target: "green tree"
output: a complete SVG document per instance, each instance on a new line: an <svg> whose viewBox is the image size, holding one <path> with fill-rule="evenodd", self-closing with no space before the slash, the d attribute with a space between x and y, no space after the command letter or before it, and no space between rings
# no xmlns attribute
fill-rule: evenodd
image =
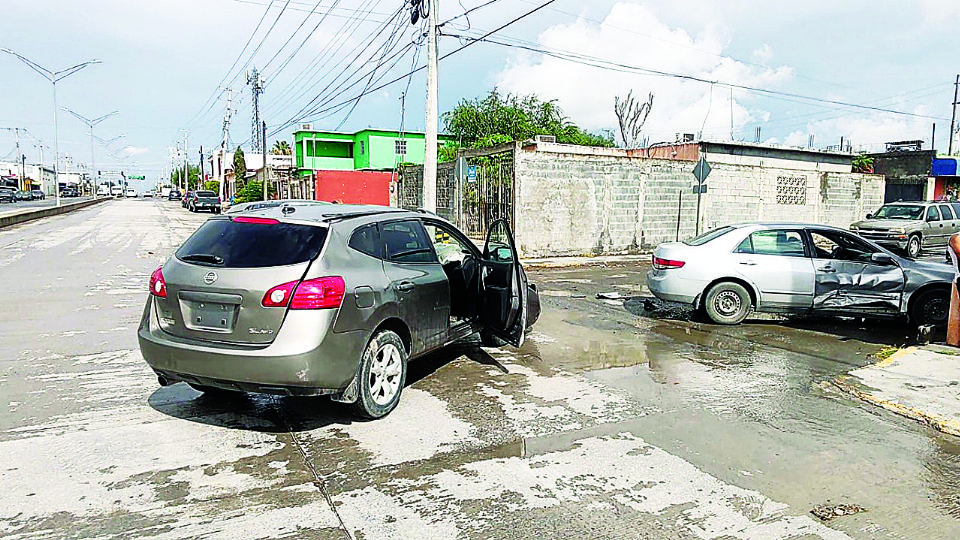
<svg viewBox="0 0 960 540"><path fill-rule="evenodd" d="M242 148L238 146L233 155L233 169L237 185L241 184L245 178L247 169L246 166L245 157Z"/></svg>
<svg viewBox="0 0 960 540"><path fill-rule="evenodd" d="M183 183L184 172L183 168L179 167L171 172L170 178L173 185L182 186L186 185L186 190L194 190L198 188L199 184L199 167L188 163L188 169L187 184Z"/></svg>
<svg viewBox="0 0 960 540"><path fill-rule="evenodd" d="M292 150L288 142L284 140L277 140L274 145L270 152L271 154L278 155L292 155Z"/></svg>
<svg viewBox="0 0 960 540"><path fill-rule="evenodd" d="M217 192L219 193L220 182L215 180L209 180L204 183L203 189L211 191Z"/></svg>
<svg viewBox="0 0 960 540"><path fill-rule="evenodd" d="M234 203L239 203L257 201L263 200L263 183L259 180L251 180L244 185L236 194ZM268 185L269 194L275 194L275 188L272 183Z"/></svg>
<svg viewBox="0 0 960 540"><path fill-rule="evenodd" d="M864 154L860 154L852 158L852 168L853 172L862 173L874 173L874 159Z"/></svg>
<svg viewBox="0 0 960 540"><path fill-rule="evenodd" d="M529 139L537 135L554 135L559 143L609 147L614 146L613 134L609 131L601 134L591 133L579 127L566 117L555 100L542 100L535 95L519 96L511 94L501 95L495 87L485 97L472 100L461 100L454 109L443 114L442 118L447 133L456 137L459 144L441 150L441 156L449 158L456 153L456 146L474 148Z"/></svg>

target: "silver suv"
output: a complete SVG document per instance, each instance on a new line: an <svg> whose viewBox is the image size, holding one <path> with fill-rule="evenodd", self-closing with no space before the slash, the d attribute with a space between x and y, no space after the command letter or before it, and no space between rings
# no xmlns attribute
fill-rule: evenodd
<svg viewBox="0 0 960 540"><path fill-rule="evenodd" d="M866 215L866 220L851 224L850 229L861 236L884 246L903 250L910 258L916 258L925 250L945 247L950 236L960 230L960 202L929 202L919 201L889 203L884 205L875 213Z"/></svg>
<svg viewBox="0 0 960 540"><path fill-rule="evenodd" d="M288 395L330 395L334 400L353 404L356 413L369 419L385 416L397 405L406 377L408 360L479 334L485 345L522 344L526 330L539 318L540 304L536 287L528 284L506 221L494 221L482 251L453 225L435 215L376 206L286 205L208 219L151 277L149 294L138 333L141 352L163 386L184 381L200 392L236 391Z"/></svg>

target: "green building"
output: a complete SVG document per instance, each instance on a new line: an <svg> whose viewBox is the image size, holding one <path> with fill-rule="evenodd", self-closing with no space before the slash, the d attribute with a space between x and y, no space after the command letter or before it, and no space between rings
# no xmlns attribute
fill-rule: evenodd
<svg viewBox="0 0 960 540"><path fill-rule="evenodd" d="M309 124L304 124L294 134L294 143L295 165L300 177L312 176L315 171L324 170L346 170L387 171L392 170L400 163L423 164L425 149L425 133L391 131L372 129L365 129L352 134L329 131L314 131ZM455 141L453 137L440 134L438 138L438 146Z"/></svg>

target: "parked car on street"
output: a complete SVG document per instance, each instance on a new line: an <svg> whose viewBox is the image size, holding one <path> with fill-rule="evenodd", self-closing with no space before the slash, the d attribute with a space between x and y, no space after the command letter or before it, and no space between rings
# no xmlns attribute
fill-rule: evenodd
<svg viewBox="0 0 960 540"><path fill-rule="evenodd" d="M15 192L15 197L17 201L28 201L33 200L33 194L29 191L23 190L19 190Z"/></svg>
<svg viewBox="0 0 960 540"><path fill-rule="evenodd" d="M45 198L45 194L42 190L38 189L35 189L30 191L34 200L44 200Z"/></svg>
<svg viewBox="0 0 960 540"><path fill-rule="evenodd" d="M687 241L660 244L653 253L653 269L647 275L648 288L658 299L687 304L702 311L717 324L737 324L744 320L751 308L761 312L790 313L816 313L881 318L908 317L916 325L945 324L949 308L950 288L954 273L950 266L939 262L917 261L899 256L848 231L823 225L780 223L747 223L720 227Z"/></svg>
<svg viewBox="0 0 960 540"><path fill-rule="evenodd" d="M169 201L181 200L182 199L182 195L180 191L178 190L171 190L168 195L167 197Z"/></svg>
<svg viewBox="0 0 960 540"><path fill-rule="evenodd" d="M960 230L960 202L951 202L918 201L916 202L905 202L887 203L874 213L866 215L866 219L851 224L850 229L864 237L886 247L902 250L908 257L916 258L925 250L945 247L950 236Z"/></svg>
<svg viewBox="0 0 960 540"><path fill-rule="evenodd" d="M79 192L74 188L67 187L60 191L60 198L68 198L79 197Z"/></svg>
<svg viewBox="0 0 960 540"><path fill-rule="evenodd" d="M193 192L188 201L188 209L192 212L198 212L202 210L208 210L213 213L217 214L221 213L221 201L216 192L203 190Z"/></svg>
<svg viewBox="0 0 960 540"><path fill-rule="evenodd" d="M188 205L189 201L193 196L194 190L187 190L183 195L181 199L181 206L184 208L188 208Z"/></svg>
<svg viewBox="0 0 960 540"><path fill-rule="evenodd" d="M0 187L0 203L12 203L16 202L16 197L15 195L16 191L14 188Z"/></svg>
<svg viewBox="0 0 960 540"><path fill-rule="evenodd" d="M397 405L407 374L407 361L479 334L483 343L496 346L505 341L518 347L541 313L537 287L528 284L506 221L494 221L482 251L452 224L432 214L377 206L347 205L283 205L235 215L210 217L150 278L148 298L138 332L141 353L164 386L182 381L202 392L237 391L287 395L330 395L334 400L351 404L358 415L369 418L383 417Z"/></svg>

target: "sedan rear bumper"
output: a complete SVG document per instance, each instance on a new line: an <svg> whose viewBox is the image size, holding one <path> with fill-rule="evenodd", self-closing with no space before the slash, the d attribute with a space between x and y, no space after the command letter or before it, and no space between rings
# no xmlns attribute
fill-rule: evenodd
<svg viewBox="0 0 960 540"><path fill-rule="evenodd" d="M706 285L702 280L696 280L686 279L678 273L677 269L659 270L655 269L648 272L647 277L647 286L651 293L660 300L693 305L695 300L701 293Z"/></svg>

